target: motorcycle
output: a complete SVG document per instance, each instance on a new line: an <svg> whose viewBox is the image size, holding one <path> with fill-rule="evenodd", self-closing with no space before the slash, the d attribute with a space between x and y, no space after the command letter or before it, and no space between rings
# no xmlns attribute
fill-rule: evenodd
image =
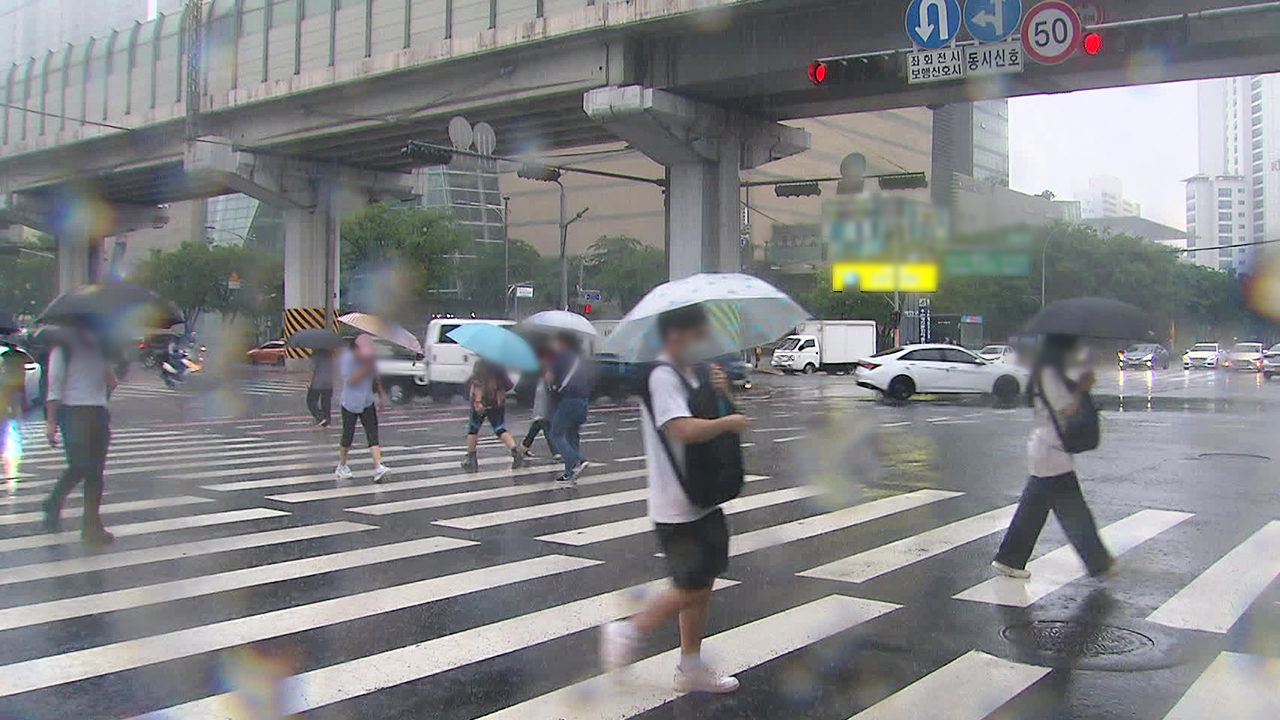
<svg viewBox="0 0 1280 720"><path fill-rule="evenodd" d="M174 388L184 382L187 374L200 372L202 365L191 360L188 351L184 350L179 350L176 356L160 362L160 369L161 377L167 387Z"/></svg>

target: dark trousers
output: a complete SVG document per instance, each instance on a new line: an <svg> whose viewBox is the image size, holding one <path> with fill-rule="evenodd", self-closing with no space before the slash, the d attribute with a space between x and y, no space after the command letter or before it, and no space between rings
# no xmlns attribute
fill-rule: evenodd
<svg viewBox="0 0 1280 720"><path fill-rule="evenodd" d="M78 484L84 483L83 493L84 497L83 528L90 529L102 529L99 511L103 489L103 476L110 438L110 417L106 408L99 406L71 406L63 405L58 408L57 419L62 438L67 467L47 498L45 509L53 516L59 513L67 497Z"/></svg>
<svg viewBox="0 0 1280 720"><path fill-rule="evenodd" d="M332 388L310 388L307 393L306 402L309 412L318 422L330 420L331 414Z"/></svg>
<svg viewBox="0 0 1280 720"><path fill-rule="evenodd" d="M579 446L579 428L586 420L588 409L588 401L584 398L561 398L555 410L551 427L551 437L552 447L562 455L566 473L571 472L581 461Z"/></svg>
<svg viewBox="0 0 1280 720"><path fill-rule="evenodd" d="M997 561L1013 568L1024 569L1047 519L1049 511L1053 511L1072 545L1083 561L1089 573L1095 575L1104 572L1112 564L1112 558L1102 543L1093 517L1083 497L1076 474L1071 473L1045 478L1032 476L1026 484L1016 511L996 556Z"/></svg>
<svg viewBox="0 0 1280 720"><path fill-rule="evenodd" d="M352 445L357 421L362 425L367 442L370 447L379 445L378 420L375 405L372 403L359 413L352 413L344 407L341 408L342 424L340 447L348 448Z"/></svg>
<svg viewBox="0 0 1280 720"><path fill-rule="evenodd" d="M543 434L549 449L552 454L556 452L551 440L550 427L550 423L547 419L541 418L537 418L532 422L522 443L524 448L530 448L540 432Z"/></svg>

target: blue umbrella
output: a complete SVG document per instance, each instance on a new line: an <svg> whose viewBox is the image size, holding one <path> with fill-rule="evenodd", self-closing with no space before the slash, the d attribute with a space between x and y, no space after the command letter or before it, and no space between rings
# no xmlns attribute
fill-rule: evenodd
<svg viewBox="0 0 1280 720"><path fill-rule="evenodd" d="M528 342L515 333L502 327L488 323L466 323L447 333L447 337L493 364L523 372L532 372L540 369L537 357Z"/></svg>

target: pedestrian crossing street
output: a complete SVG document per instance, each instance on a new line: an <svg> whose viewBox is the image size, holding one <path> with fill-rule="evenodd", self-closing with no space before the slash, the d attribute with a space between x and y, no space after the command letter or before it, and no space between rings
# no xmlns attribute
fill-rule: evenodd
<svg viewBox="0 0 1280 720"><path fill-rule="evenodd" d="M151 399L181 397L196 397L209 391L211 387L202 382L205 378L198 375L189 376L188 381L171 388L165 385L154 371L146 371L136 368L127 379L119 383L112 395L112 400L131 399ZM228 381L234 383L231 389L235 394L259 397L270 397L287 396L295 398L304 397L308 387L308 380L304 377L282 375L278 377L268 375L252 377L241 381Z"/></svg>
<svg viewBox="0 0 1280 720"><path fill-rule="evenodd" d="M438 443L387 449L395 473L382 485L369 484L370 458L353 450L354 481L335 482L328 441L233 437L149 428L120 428L114 434L103 513L119 541L106 552L85 554L74 531L42 535L37 503L61 467L61 453L42 444L38 425L25 428L21 477L9 479L0 494L0 694L20 717L66 717L65 703L95 703L85 717L246 719L245 703L268 703L270 718L333 708L342 718L381 707L380 717L594 720L631 717L706 700L678 698L669 681L679 653L672 636L654 642L621 683L597 674L595 627L629 614L664 584L645 515L643 455L606 456L571 488L553 481L550 464L514 469L492 438L481 442L481 471L457 473L462 446ZM849 502L831 500L831 487L795 485L768 475L750 475L743 495L723 506L731 521L731 571L718 584L705 651L722 671L742 674L743 684L784 692L800 673L835 662L857 664L867 638L897 638L939 607L987 608L997 631L1003 607L1036 609L1093 582L1069 547L1045 538L1028 582L990 576L984 567L1015 506L944 488L881 487ZM1214 557L1197 559L1139 619L1212 645L1212 651L1142 718L1280 718L1280 660L1238 639L1250 617L1277 619L1280 519L1244 527L1212 527L1232 542ZM987 646L936 657L927 652L905 672L854 694L835 692L803 716L836 720L983 719L1014 703L1055 696L1052 668L1015 661ZM1128 508L1102 524L1103 539L1118 557L1181 547L1205 531L1195 513L1158 508ZM287 665L274 664L266 689L226 681L247 646L290 657ZM901 592L886 579L944 563L972 565L956 585ZM448 696L462 691L449 678L481 678L495 674L518 679L479 699ZM65 514L72 528L79 503L74 496ZM1124 593L1125 571L1109 583Z"/></svg>

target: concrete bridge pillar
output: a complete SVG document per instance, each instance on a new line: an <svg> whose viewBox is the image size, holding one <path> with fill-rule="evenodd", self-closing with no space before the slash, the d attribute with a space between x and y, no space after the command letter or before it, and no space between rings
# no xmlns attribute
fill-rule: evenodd
<svg viewBox="0 0 1280 720"><path fill-rule="evenodd" d="M669 276L674 279L702 272L738 272L741 268L740 171L807 150L811 141L806 131L729 111L665 91L637 86L612 86L588 91L584 96L584 111L638 150L667 167L667 251Z"/></svg>

